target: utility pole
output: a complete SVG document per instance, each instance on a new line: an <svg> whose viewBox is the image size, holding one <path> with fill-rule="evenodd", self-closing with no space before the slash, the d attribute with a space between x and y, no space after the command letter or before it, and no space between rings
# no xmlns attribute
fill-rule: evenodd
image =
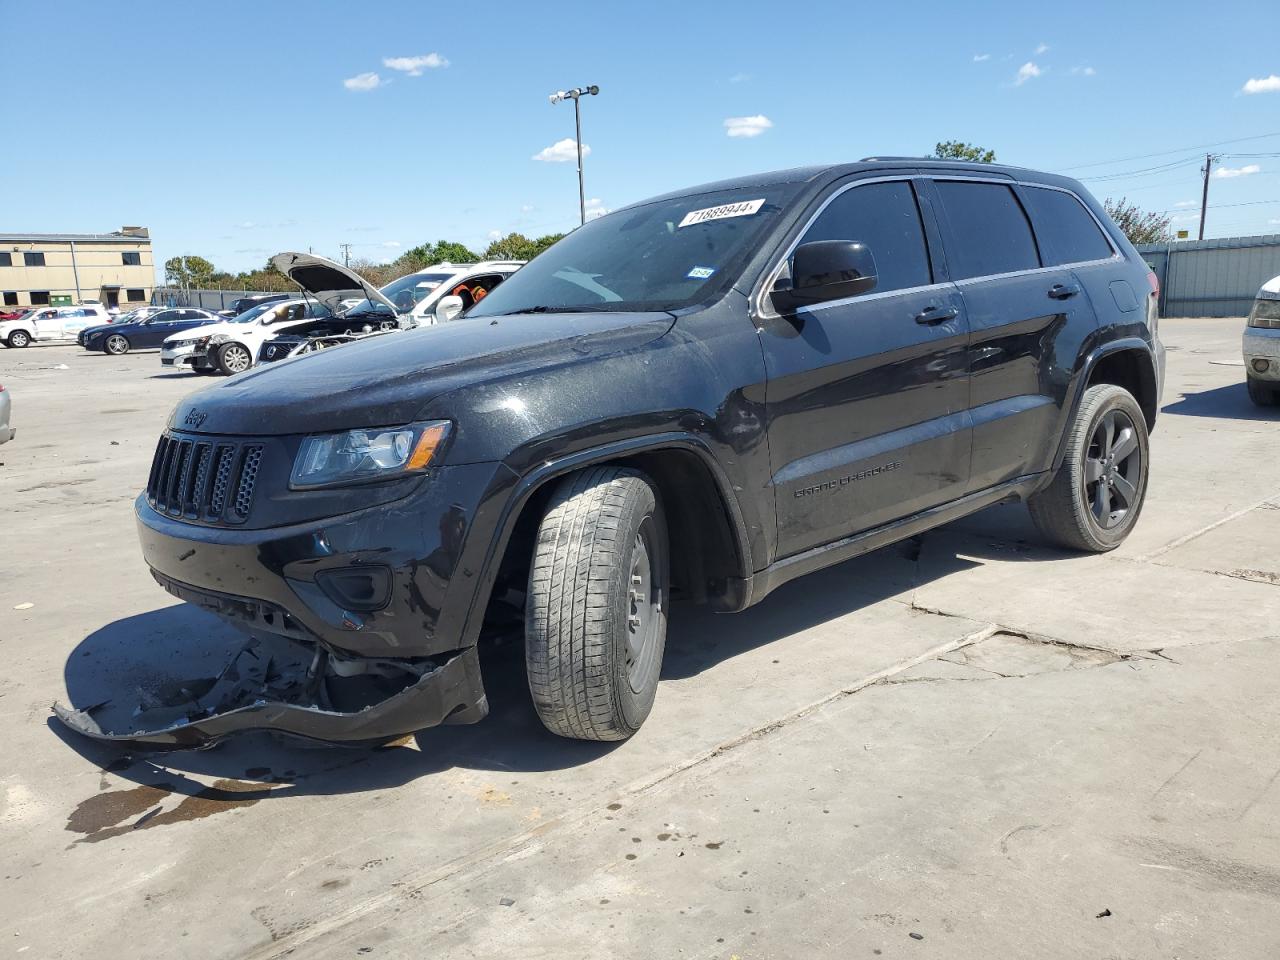
<svg viewBox="0 0 1280 960"><path fill-rule="evenodd" d="M596 84L567 91L559 91L549 96L550 103L553 105L566 99L572 99L575 111L575 133L577 153L577 170L579 186L580 204L580 223L585 225L585 193L582 162L583 152L579 101L582 96L599 94L599 88Z"/></svg>
<svg viewBox="0 0 1280 960"><path fill-rule="evenodd" d="M350 243L339 244L343 251L344 261L344 266L349 267Z"/></svg>
<svg viewBox="0 0 1280 960"><path fill-rule="evenodd" d="M1219 158L1212 154L1206 154L1205 163L1202 170L1203 174L1203 181L1202 200L1198 236L1198 240L1204 240L1205 223L1211 166L1214 161Z"/></svg>

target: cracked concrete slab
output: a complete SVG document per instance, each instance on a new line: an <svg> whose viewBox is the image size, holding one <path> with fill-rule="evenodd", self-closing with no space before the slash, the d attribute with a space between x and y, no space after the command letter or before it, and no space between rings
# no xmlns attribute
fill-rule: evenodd
<svg viewBox="0 0 1280 960"><path fill-rule="evenodd" d="M1223 524L1160 555L1157 561L1161 564L1216 573L1226 576L1271 584L1280 584L1280 508L1273 503L1266 503L1227 523Z"/></svg>

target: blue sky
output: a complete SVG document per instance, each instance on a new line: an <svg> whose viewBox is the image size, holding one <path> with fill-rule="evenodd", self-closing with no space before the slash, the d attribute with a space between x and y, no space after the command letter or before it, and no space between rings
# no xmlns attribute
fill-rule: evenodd
<svg viewBox="0 0 1280 960"><path fill-rule="evenodd" d="M964 139L996 149L1000 160L1080 176L1126 176L1085 182L1099 197L1124 195L1150 209L1169 210L1194 232L1200 189L1196 145L1257 137L1215 148L1228 175L1212 181L1208 236L1280 233L1280 56L1273 1L1214 3L825 3L533 3L317 2L121 3L0 1L0 35L5 35L6 96L0 114L7 143L0 231L97 232L137 223L151 227L157 259L198 252L225 270L256 266L277 250L310 248L332 256L348 241L354 255L380 260L423 241L447 238L482 247L492 232L544 233L571 228L578 221L575 164L533 158L573 134L572 105L548 105L548 93L579 84L599 84L602 94L583 102L587 197L606 210L664 191L737 174L880 154L922 154L940 139Z"/></svg>

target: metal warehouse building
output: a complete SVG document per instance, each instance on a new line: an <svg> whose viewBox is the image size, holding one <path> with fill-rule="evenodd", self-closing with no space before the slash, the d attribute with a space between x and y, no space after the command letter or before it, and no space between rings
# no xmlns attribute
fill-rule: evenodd
<svg viewBox="0 0 1280 960"><path fill-rule="evenodd" d="M41 305L67 305L89 299L99 300L106 306L131 307L149 303L154 284L154 264L148 228L127 226L108 234L38 234L0 233L0 296L5 307Z"/></svg>

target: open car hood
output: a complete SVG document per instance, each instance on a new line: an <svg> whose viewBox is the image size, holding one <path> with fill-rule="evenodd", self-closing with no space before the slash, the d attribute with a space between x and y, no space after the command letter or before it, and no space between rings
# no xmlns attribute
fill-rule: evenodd
<svg viewBox="0 0 1280 960"><path fill-rule="evenodd" d="M401 312L375 287L348 268L327 259L310 254L294 252L281 252L270 260L275 267L313 297L331 309L335 315L342 314L341 301L354 295L385 306L396 316Z"/></svg>

